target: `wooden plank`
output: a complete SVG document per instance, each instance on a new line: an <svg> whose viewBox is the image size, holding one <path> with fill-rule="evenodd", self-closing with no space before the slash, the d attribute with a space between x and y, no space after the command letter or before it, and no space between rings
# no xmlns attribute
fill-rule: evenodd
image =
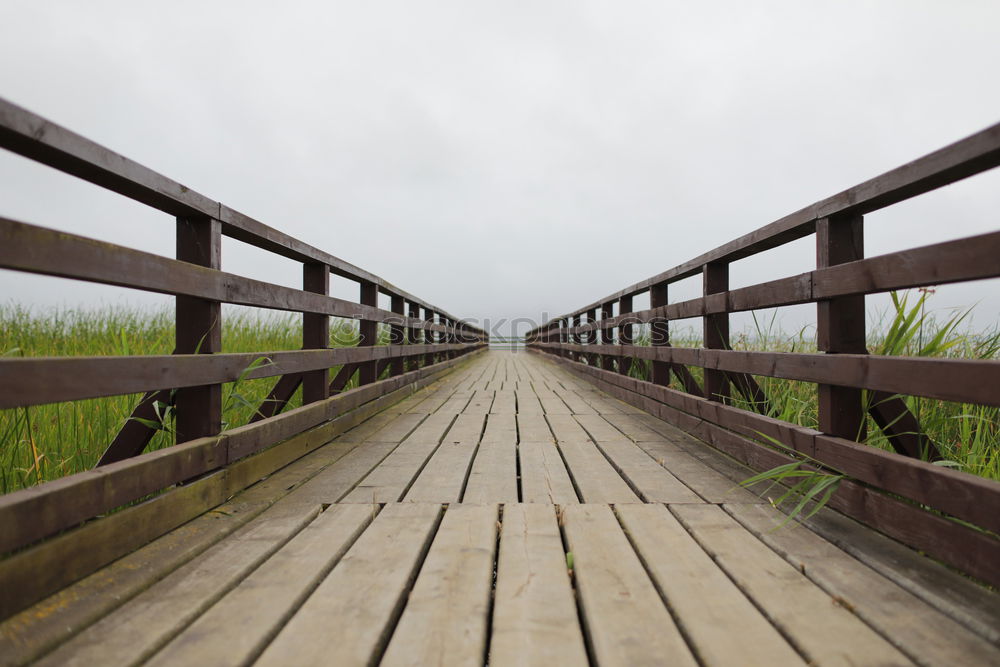
<svg viewBox="0 0 1000 667"><path fill-rule="evenodd" d="M544 411L538 399L533 390L527 389L519 389L516 391L517 409L518 415L531 414L542 414Z"/></svg>
<svg viewBox="0 0 1000 667"><path fill-rule="evenodd" d="M407 593L437 526L441 510L439 505L405 503L387 505L332 571L290 620L255 663L261 667L311 664L368 665L377 662L388 638L392 623L404 605Z"/></svg>
<svg viewBox="0 0 1000 667"><path fill-rule="evenodd" d="M561 537L553 506L509 504L504 507L488 663L499 666L516 665L546 667L553 665L582 666L588 664L587 656Z"/></svg>
<svg viewBox="0 0 1000 667"><path fill-rule="evenodd" d="M324 512L164 647L146 664L161 667L201 664L236 667L250 663L259 655L285 622L327 575L378 512L378 506L350 505L334 505Z"/></svg>
<svg viewBox="0 0 1000 667"><path fill-rule="evenodd" d="M570 505L563 509L564 529L568 546L573 555L573 570L588 640L595 662L605 666L646 664L697 665L695 660L611 510L605 505Z"/></svg>
<svg viewBox="0 0 1000 667"><path fill-rule="evenodd" d="M993 591L898 542L865 527L861 524L837 512L824 509L809 519L807 524L811 530L925 602L994 644L1000 647L1000 597Z"/></svg>
<svg viewBox="0 0 1000 667"><path fill-rule="evenodd" d="M771 437L852 477L935 508L988 529L1000 529L1000 483L866 446L736 408L708 401L674 390L576 364L573 370L595 378L599 382L611 383L654 400L648 407L653 410L663 410L662 405L681 410L697 418L694 423L707 430L709 424L717 424L759 440L762 434Z"/></svg>
<svg viewBox="0 0 1000 667"><path fill-rule="evenodd" d="M454 415L438 412L430 416L418 426L416 430L359 483L341 502L362 503L374 503L397 502L409 487L412 481L438 446L454 419Z"/></svg>
<svg viewBox="0 0 1000 667"><path fill-rule="evenodd" d="M318 424L324 424L314 433L328 435L327 440L404 397L465 360L451 360L446 362L341 394L328 400L302 407L267 420L229 430L220 437L197 440L104 466L97 470L79 473L0 497L0 523L6 527L0 534L0 552L9 551L74 526L94 516L157 492L178 482L192 479L281 441L297 436ZM313 448L324 443L309 435Z"/></svg>
<svg viewBox="0 0 1000 667"><path fill-rule="evenodd" d="M406 502L425 502L454 503L460 500L475 452L482 433L485 415L464 413L459 415L404 497Z"/></svg>
<svg viewBox="0 0 1000 667"><path fill-rule="evenodd" d="M685 450L686 447L695 447L706 455L722 456L715 451L673 427L650 416L645 420L633 415L608 415L604 417L636 442L636 446L644 452L707 502L714 503L730 502L735 503L762 503L767 501L738 486L736 482L754 475L752 470L741 467L741 475L735 481L719 472ZM644 422L653 420L659 422L666 433L676 433L674 437L667 437Z"/></svg>
<svg viewBox="0 0 1000 667"><path fill-rule="evenodd" d="M212 547L199 557L167 576L42 659L40 665L65 666L125 663L134 664L146 660L315 518L322 509L318 506L286 505L269 509L231 536Z"/></svg>
<svg viewBox="0 0 1000 667"><path fill-rule="evenodd" d="M74 584L65 587L39 603L0 623L0 654L19 664L33 660L130 599L156 581L197 556L213 544L243 526L293 489L352 450L353 444L319 449L277 472L216 508L190 521ZM59 545L62 549L45 549L45 553L53 553L52 567L59 572L72 571L72 564L67 562L66 554L89 554L99 550L87 543L78 541ZM46 559L36 552L32 559L37 566L46 567ZM92 532L96 543L115 532ZM25 578L38 584L41 577L35 572ZM5 596L13 594L13 589L5 582Z"/></svg>
<svg viewBox="0 0 1000 667"><path fill-rule="evenodd" d="M516 395L515 391L508 389L504 389L496 392L494 400L490 410L490 414L499 414L508 415L517 413L516 400Z"/></svg>
<svg viewBox="0 0 1000 667"><path fill-rule="evenodd" d="M477 389L468 404L462 411L467 414L486 414L490 413L494 397L493 392L482 389Z"/></svg>
<svg viewBox="0 0 1000 667"><path fill-rule="evenodd" d="M515 414L495 414L491 413L488 417L481 441L484 443L493 442L516 442L518 437L517 422Z"/></svg>
<svg viewBox="0 0 1000 667"><path fill-rule="evenodd" d="M558 440L558 445L576 487L585 503L639 502L639 498L601 452L572 416L551 415L547 418Z"/></svg>
<svg viewBox="0 0 1000 667"><path fill-rule="evenodd" d="M786 517L770 507L758 506L726 505L725 510L752 533L836 600L841 601L859 617L878 631L915 662L921 664L988 664L1000 660L1000 649L936 610L809 530L801 527L774 530Z"/></svg>
<svg viewBox="0 0 1000 667"><path fill-rule="evenodd" d="M384 655L379 665L438 665L481 664L485 659L498 524L498 509L496 505L463 505L451 505L446 511Z"/></svg>
<svg viewBox="0 0 1000 667"><path fill-rule="evenodd" d="M522 442L526 441L537 442L547 441L554 442L554 437L550 428L542 413L519 413L517 415L517 421L519 438Z"/></svg>
<svg viewBox="0 0 1000 667"><path fill-rule="evenodd" d="M481 441L475 456L462 499L463 503L516 503L518 499L517 458L517 445L514 439L503 441Z"/></svg>
<svg viewBox="0 0 1000 667"><path fill-rule="evenodd" d="M386 415L387 421L386 425L362 440L366 442L377 442L396 443L401 442L417 429L427 416L419 413L405 413L399 414L391 413ZM352 437L350 431L345 437L356 441L358 437Z"/></svg>
<svg viewBox="0 0 1000 667"><path fill-rule="evenodd" d="M596 415L579 415L575 418L584 427L588 434L618 473L627 479L632 488L636 490L645 502L673 503L684 502L704 502L701 498L673 475L669 469L651 457L603 418Z"/></svg>
<svg viewBox="0 0 1000 667"><path fill-rule="evenodd" d="M687 636L703 665L805 665L803 661L790 645L662 505L620 505L616 511L636 550L673 613L681 620Z"/></svg>
<svg viewBox="0 0 1000 667"><path fill-rule="evenodd" d="M521 442L518 447L521 476L521 490L522 502L565 505L579 502L577 494L556 445L551 440L536 442Z"/></svg>
<svg viewBox="0 0 1000 667"><path fill-rule="evenodd" d="M640 502L639 498L633 490L611 465L592 441L560 441L558 445L574 483L585 503L619 503Z"/></svg>
<svg viewBox="0 0 1000 667"><path fill-rule="evenodd" d="M549 396L539 396L539 401L545 414L550 415L570 415L573 411L554 393Z"/></svg>
<svg viewBox="0 0 1000 667"><path fill-rule="evenodd" d="M798 650L807 660L820 664L850 664L862 661L872 664L912 664L906 657L843 606L823 591L738 524L719 507L712 505L676 505L670 509L715 561Z"/></svg>

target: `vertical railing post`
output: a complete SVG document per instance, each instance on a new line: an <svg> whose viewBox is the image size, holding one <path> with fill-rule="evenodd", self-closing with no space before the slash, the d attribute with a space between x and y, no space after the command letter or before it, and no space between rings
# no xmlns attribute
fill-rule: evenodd
<svg viewBox="0 0 1000 667"><path fill-rule="evenodd" d="M650 344L655 347L669 347L669 319L657 317L650 322ZM652 365L652 382L658 385L669 386L670 382L671 365L667 362L653 360ZM668 283L663 282L652 286L650 290L650 308L658 308L666 306L668 302Z"/></svg>
<svg viewBox="0 0 1000 667"><path fill-rule="evenodd" d="M420 308L418 304L409 300L407 316L411 319L419 319L420 313ZM417 334L418 330L414 326L407 327L406 344L413 345L417 343ZM419 358L415 356L409 356L407 363L407 370L414 370L419 367Z"/></svg>
<svg viewBox="0 0 1000 667"><path fill-rule="evenodd" d="M609 326L602 325L601 330L601 345L610 345L614 343L613 328ZM607 302L602 304L601 309L601 319L606 320L613 317L613 310L614 302ZM601 358L601 366L603 370L614 371L614 356L605 354Z"/></svg>
<svg viewBox="0 0 1000 667"><path fill-rule="evenodd" d="M399 323L390 325L390 340L391 344L400 346L405 343L405 333L403 324ZM398 314L401 322L405 314L405 302L403 297L393 294L391 297L391 308L392 312ZM396 376L404 373L404 361L403 357L394 357L390 363L390 376Z"/></svg>
<svg viewBox="0 0 1000 667"><path fill-rule="evenodd" d="M378 323L371 320L360 320L359 325L359 347L377 345ZM378 290L376 284L368 281L360 281L360 304L369 306L378 307ZM359 387L377 381L377 361L376 360L359 364Z"/></svg>
<svg viewBox="0 0 1000 667"><path fill-rule="evenodd" d="M436 343L437 338L436 333L428 329L423 329L423 340L425 344L432 345ZM433 310L425 308L424 311L424 320L429 324L433 324L435 319L435 315ZM424 365L427 366L435 363L435 354L432 352L424 354Z"/></svg>
<svg viewBox="0 0 1000 667"><path fill-rule="evenodd" d="M583 335L579 333L573 333L573 343L576 345L583 345ZM583 318L580 313L573 316L573 326L576 327L580 326L583 322ZM569 357L577 362L584 356L578 352L575 352Z"/></svg>
<svg viewBox="0 0 1000 667"><path fill-rule="evenodd" d="M176 354L209 354L221 352L221 303L193 297L176 296ZM177 441L181 442L218 434L222 427L222 388L220 383L180 389L175 394L176 417L175 428ZM214 269L221 269L221 224L219 220L208 218L177 218L176 237L176 259Z"/></svg>
<svg viewBox="0 0 1000 667"><path fill-rule="evenodd" d="M866 354L865 299L863 295L855 295L817 301L817 345L819 350L827 354L849 353ZM836 436L860 441L865 439L865 414L861 389L823 384L818 384L819 431ZM824 218L817 221L816 230L817 252L817 268L824 268L864 258L863 217L859 215Z"/></svg>
<svg viewBox="0 0 1000 667"><path fill-rule="evenodd" d="M586 333L586 343L592 345L597 343L598 338L597 329L592 329ZM593 324L597 318L597 308L593 308L587 311L587 316L588 324ZM595 366L597 362L597 355L593 353L587 353L586 358L589 366Z"/></svg>
<svg viewBox="0 0 1000 667"><path fill-rule="evenodd" d="M619 345L633 345L633 326L630 322L619 325ZM625 315L631 313L633 308L633 304L632 295L624 296L619 299L619 315ZM623 375L628 375L630 371L632 359L626 355L619 358L619 373Z"/></svg>
<svg viewBox="0 0 1000 667"><path fill-rule="evenodd" d="M324 314L303 313L303 349L326 349L329 345L329 316ZM304 373L302 377L302 395L303 405L329 398L329 386L328 369L321 369ZM303 290L328 296L330 271L328 264L306 263L303 266Z"/></svg>
<svg viewBox="0 0 1000 667"><path fill-rule="evenodd" d="M708 349L730 349L730 329L728 312L707 315L703 316L703 335L704 347ZM729 262L713 262L703 266L703 294L707 296L729 290ZM706 368L704 385L706 397L711 400L720 401L729 396L729 382L724 372Z"/></svg>

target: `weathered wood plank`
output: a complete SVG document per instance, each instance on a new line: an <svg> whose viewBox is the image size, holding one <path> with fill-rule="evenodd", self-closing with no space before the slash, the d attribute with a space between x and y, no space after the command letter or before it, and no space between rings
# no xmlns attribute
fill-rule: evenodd
<svg viewBox="0 0 1000 667"><path fill-rule="evenodd" d="M33 660L121 605L156 581L197 556L212 545L244 525L312 476L353 451L353 443L318 449L258 483L221 505L116 561L107 567L61 590L34 606L0 623L0 655L18 664ZM54 568L71 569L65 559L65 553L87 554L96 551L91 544L78 542L54 551ZM45 561L36 555L32 560L36 566L45 566ZM13 580L5 580L5 595L10 594ZM111 533L100 531L92 539L99 541ZM36 581L41 577L30 573L27 580Z"/></svg>
<svg viewBox="0 0 1000 667"><path fill-rule="evenodd" d="M463 413L458 416L436 450L421 471L404 497L405 502L423 502L454 503L460 500L466 480L483 428L485 414L469 414Z"/></svg>
<svg viewBox="0 0 1000 667"><path fill-rule="evenodd" d="M231 536L212 547L199 557L167 576L42 659L40 665L63 666L109 664L134 664L146 660L272 554L313 520L320 512L320 506L285 505L272 507Z"/></svg>
<svg viewBox="0 0 1000 667"><path fill-rule="evenodd" d="M393 622L404 604L409 585L415 576L438 523L441 510L439 505L405 503L387 505L332 571L284 627L255 663L261 667L311 664L368 665L377 662L386 643Z"/></svg>
<svg viewBox="0 0 1000 667"><path fill-rule="evenodd" d="M252 662L264 649L283 624L298 608L340 559L378 512L378 506L350 505L334 505L324 512L163 648L146 664L161 667L206 664L237 667Z"/></svg>
<svg viewBox="0 0 1000 667"><path fill-rule="evenodd" d="M929 665L986 664L1000 661L1000 649L936 610L806 528L793 524L789 528L774 530L786 517L781 513L767 506L727 505L723 508L740 523L817 585L886 637L916 663Z"/></svg>
<svg viewBox="0 0 1000 667"><path fill-rule="evenodd" d="M497 505L462 505L450 505L443 518L380 664L388 666L401 665L473 665L482 663L485 656L498 522Z"/></svg>
<svg viewBox="0 0 1000 667"><path fill-rule="evenodd" d="M490 664L500 666L549 667L553 665L586 666L588 661L559 529L553 506L509 504L503 508L503 515L489 657Z"/></svg>
<svg viewBox="0 0 1000 667"><path fill-rule="evenodd" d="M554 437L550 428L542 413L524 413L518 412L517 417L518 432L520 441L538 442L547 441L554 442Z"/></svg>
<svg viewBox="0 0 1000 667"><path fill-rule="evenodd" d="M480 444L475 456L462 499L463 503L516 503L518 499L517 464L517 444L514 436L504 440L484 438Z"/></svg>
<svg viewBox="0 0 1000 667"><path fill-rule="evenodd" d="M518 447L521 475L521 502L565 505L579 502L578 496L554 441L549 440L538 442L521 442Z"/></svg>
<svg viewBox="0 0 1000 667"><path fill-rule="evenodd" d="M852 664L862 659L867 663L900 665L913 664L906 657L843 606L740 526L719 507L714 505L677 505L670 508L699 543L738 586L742 589L808 660L823 664Z"/></svg>
<svg viewBox="0 0 1000 667"><path fill-rule="evenodd" d="M345 497L340 502L371 503L397 502L409 487L413 479L438 446L455 417L449 413L436 412L425 420Z"/></svg>
<svg viewBox="0 0 1000 667"><path fill-rule="evenodd" d="M702 664L709 665L803 665L804 661L768 621L662 505L621 505L616 508L617 514L656 584L673 612L680 620Z"/></svg>
<svg viewBox="0 0 1000 667"><path fill-rule="evenodd" d="M573 555L573 569L589 644L598 663L605 666L646 664L697 665L695 660L611 510L605 505L570 505L563 509L564 529L569 548Z"/></svg>

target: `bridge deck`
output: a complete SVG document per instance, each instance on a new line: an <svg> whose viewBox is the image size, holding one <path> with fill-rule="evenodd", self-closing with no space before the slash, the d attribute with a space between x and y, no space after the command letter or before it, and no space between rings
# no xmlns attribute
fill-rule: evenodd
<svg viewBox="0 0 1000 667"><path fill-rule="evenodd" d="M806 526L773 530L780 517L766 502L733 484L750 472L682 432L606 395L535 355L490 352L263 481L216 509L9 620L3 626L0 655L13 664L34 656L51 665L133 664L146 661L156 665L449 664L600 665L999 664L1000 608L997 596L832 512L825 511Z"/></svg>

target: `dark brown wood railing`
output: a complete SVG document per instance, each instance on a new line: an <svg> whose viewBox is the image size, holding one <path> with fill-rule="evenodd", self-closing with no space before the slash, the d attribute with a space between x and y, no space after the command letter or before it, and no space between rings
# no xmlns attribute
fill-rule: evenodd
<svg viewBox="0 0 1000 667"><path fill-rule="evenodd" d="M91 557L73 559L73 572L53 566L52 580L35 585L22 597L7 592L0 613L19 608L213 506L234 493L439 377L463 355L486 348L487 333L363 270L274 229L13 104L0 99L0 146L176 217L176 260L8 219L0 219L0 268L138 289L176 296L176 347L174 355L145 356L0 359L0 409L144 392L133 417L156 420L155 401L173 402L178 445L142 455L155 430L137 420L128 420L95 469L0 497L0 553L14 551L121 506L181 483L201 489L168 507L145 504L130 509L134 518L120 539L100 544ZM303 350L227 354L221 352L222 307L224 303L303 313ZM224 235L302 263L303 281L300 290L224 272L221 267L221 240ZM250 424L222 431L222 384L241 378L280 378ZM359 321L358 347L329 348L329 317ZM354 302L328 296L330 273L359 283L359 300ZM9 558L1 563L5 581L17 580L21 560L45 558L45 553ZM279 415L300 385L304 406ZM376 345L379 325L389 325L390 345ZM378 294L389 296L392 310L378 308ZM270 362L245 373L249 366L263 356ZM154 511L160 521L140 521ZM356 374L358 387L345 391ZM330 368L342 368L331 380ZM267 455L246 458L265 449Z"/></svg>
<svg viewBox="0 0 1000 667"><path fill-rule="evenodd" d="M867 355L864 295L895 290L1000 277L1000 231L868 258L863 257L863 215L1000 165L1000 124L805 208L687 262L550 321L528 333L528 350L549 353L570 369L618 397L663 418L760 471L795 460L765 443L770 437L850 477L838 488L831 505L895 538L993 584L1000 584L1000 484L930 463L939 456L899 394L1000 407L1000 365L999 361L875 356ZM817 354L735 351L730 348L729 313L806 303L817 304ZM816 235L817 270L739 289L729 289L729 264L809 235ZM817 383L819 431L767 417L768 399L753 375ZM669 321L701 316L704 334L702 348L677 348L670 346ZM668 285L701 274L704 296L669 304ZM866 407L898 454L861 444L865 437ZM652 362L651 382L628 375L634 358ZM633 346L633 328L649 324L650 346ZM633 313L633 297L649 292L651 308ZM702 387L687 369L688 365L705 369ZM752 410L736 407L728 397L735 391ZM863 389L873 394L865 403Z"/></svg>

